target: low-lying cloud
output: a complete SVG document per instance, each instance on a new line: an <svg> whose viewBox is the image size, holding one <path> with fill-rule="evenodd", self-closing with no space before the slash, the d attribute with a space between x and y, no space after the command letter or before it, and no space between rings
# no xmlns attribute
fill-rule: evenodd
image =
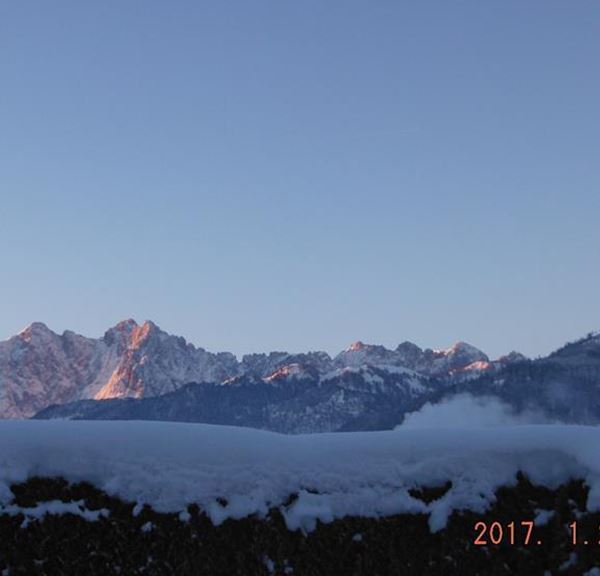
<svg viewBox="0 0 600 576"><path fill-rule="evenodd" d="M426 403L420 410L407 414L404 421L399 427L404 428L453 428L476 427L494 427L511 425L542 424L554 423L544 413L528 410L521 412L516 412L513 407L496 397L490 396L474 396L470 394L458 394L436 404Z"/></svg>

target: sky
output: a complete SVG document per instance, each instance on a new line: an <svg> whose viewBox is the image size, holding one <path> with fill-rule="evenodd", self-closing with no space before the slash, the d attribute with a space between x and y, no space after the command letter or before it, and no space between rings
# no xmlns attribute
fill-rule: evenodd
<svg viewBox="0 0 600 576"><path fill-rule="evenodd" d="M394 347L405 339L435 349L464 339L495 357L514 349L535 357L600 327L600 3L592 0L422 1L353 0L185 1L0 1L0 339L6 339L32 321L42 321L58 333L68 329L96 338L122 318L151 319L163 328L211 351L325 350L334 353L356 340Z"/></svg>

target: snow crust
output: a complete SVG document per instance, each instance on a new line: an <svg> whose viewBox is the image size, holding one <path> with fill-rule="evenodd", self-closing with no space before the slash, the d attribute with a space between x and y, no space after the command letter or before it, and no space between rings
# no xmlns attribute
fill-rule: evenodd
<svg viewBox="0 0 600 576"><path fill-rule="evenodd" d="M588 509L600 510L600 429L592 427L547 425L460 429L417 429L403 428L382 432L336 433L290 436L250 429L194 424L154 422L0 421L0 513L14 513L10 485L33 476L61 476L70 481L88 481L112 495L151 506L160 511L184 512L189 503L197 503L215 523L254 514L264 516L271 507L280 507L289 529L314 530L317 520L326 522L349 515L374 517L403 513L427 513L432 532L443 528L453 509L469 509L481 512L493 501L495 490L502 485L515 485L517 471L522 471L534 481L552 488L572 478L583 478L591 488ZM411 488L442 485L450 479L453 487L439 500L426 504L408 494ZM30 515L50 512L56 504L46 503ZM77 502L67 511L84 511ZM298 497L290 503L293 493Z"/></svg>
<svg viewBox="0 0 600 576"><path fill-rule="evenodd" d="M21 526L25 527L33 520L38 520L47 515L55 515L70 514L81 517L88 521L96 521L101 517L109 517L109 511L105 509L95 510L87 510L83 501L69 502L64 502L55 500L46 502L39 503L34 507L21 507L12 504L10 505L0 506L0 514L5 514L15 516L21 514L25 517Z"/></svg>

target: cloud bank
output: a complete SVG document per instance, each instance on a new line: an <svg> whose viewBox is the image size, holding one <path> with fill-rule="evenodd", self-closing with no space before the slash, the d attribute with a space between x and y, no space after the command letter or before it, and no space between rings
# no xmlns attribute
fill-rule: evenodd
<svg viewBox="0 0 600 576"><path fill-rule="evenodd" d="M511 425L542 424L556 423L542 413L529 410L521 412L516 412L513 407L494 396L474 396L470 394L458 394L436 404L426 403L420 410L407 414L403 422L398 428L454 428L477 427L494 427Z"/></svg>

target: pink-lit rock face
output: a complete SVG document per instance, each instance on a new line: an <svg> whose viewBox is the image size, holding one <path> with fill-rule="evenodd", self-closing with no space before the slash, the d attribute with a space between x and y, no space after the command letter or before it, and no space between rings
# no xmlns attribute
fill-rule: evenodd
<svg viewBox="0 0 600 576"><path fill-rule="evenodd" d="M297 363L294 363L282 366L276 370L270 375L265 378L266 381L271 382L275 382L279 380L286 380L292 378L302 379L311 377L310 372L303 366Z"/></svg>
<svg viewBox="0 0 600 576"><path fill-rule="evenodd" d="M184 339L169 335L150 322L139 325L132 320L127 320L110 329L101 339L87 338L68 331L59 336L41 323L34 323L8 341L0 343L0 417L11 418L28 417L45 407L81 399L154 396L172 391L189 382L196 381L221 381L236 374L237 362L233 355L215 355L186 343Z"/></svg>
<svg viewBox="0 0 600 576"><path fill-rule="evenodd" d="M368 348L368 346L361 341L357 341L350 345L349 350L350 351L359 351Z"/></svg>
<svg viewBox="0 0 600 576"><path fill-rule="evenodd" d="M174 391L183 385L192 382L220 382L237 374L238 370L236 358L231 354L213 354L189 344L182 338L170 335L158 328L154 323L148 321L139 326L133 326L125 349L116 368L100 390L94 396L95 400L119 397L139 397L155 396Z"/></svg>
<svg viewBox="0 0 600 576"><path fill-rule="evenodd" d="M94 342L66 331L62 337L49 330L44 324L35 323L30 326L6 342L0 344L0 413L5 417L19 417L31 415L42 406L55 403L61 403L69 398L78 397L80 391L92 383L91 373L100 371L102 362Z"/></svg>

